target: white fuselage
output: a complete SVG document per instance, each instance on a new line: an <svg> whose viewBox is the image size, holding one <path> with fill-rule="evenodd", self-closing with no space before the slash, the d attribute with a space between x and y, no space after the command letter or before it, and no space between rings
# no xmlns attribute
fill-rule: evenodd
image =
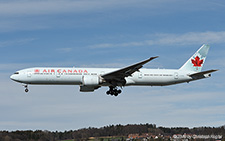
<svg viewBox="0 0 225 141"><path fill-rule="evenodd" d="M144 86L162 86L175 84L179 83L188 82L195 80L206 78L212 76L209 74L218 70L213 69L205 71L201 71L207 55L209 49L209 45L202 45L199 49L180 69L146 69L141 67L145 64L158 57L159 56L151 57L142 61L126 67L120 68L69 68L47 67L38 67L25 69L15 72L10 78L15 81L25 84L25 92L28 92L28 84L53 85L80 85L80 92L92 92L102 86L109 86L109 90L105 93L116 96L121 93L121 90L117 88L131 85Z"/></svg>
<svg viewBox="0 0 225 141"><path fill-rule="evenodd" d="M119 69L120 68L63 68L42 67L38 68L31 68L25 69L18 71L10 77L13 80L22 83L28 84L61 85L84 85L84 78L93 79L91 78L96 78L101 79L101 75L109 73ZM140 71L134 73L130 76L125 78L126 82L125 86L131 85L156 86L161 86L175 84L184 82L188 82L193 80L193 78L187 75L193 73L194 72L186 72L174 69L140 69ZM105 82L100 80L98 85L101 86L109 86L109 84Z"/></svg>

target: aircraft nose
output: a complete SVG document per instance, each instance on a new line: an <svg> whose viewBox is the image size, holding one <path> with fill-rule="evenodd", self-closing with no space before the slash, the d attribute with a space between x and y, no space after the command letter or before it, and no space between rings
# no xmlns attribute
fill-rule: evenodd
<svg viewBox="0 0 225 141"><path fill-rule="evenodd" d="M16 72L10 76L10 79L17 82L22 82L21 77L19 74L21 72Z"/></svg>
<svg viewBox="0 0 225 141"><path fill-rule="evenodd" d="M15 77L16 76L12 75L11 74L10 79L15 81Z"/></svg>

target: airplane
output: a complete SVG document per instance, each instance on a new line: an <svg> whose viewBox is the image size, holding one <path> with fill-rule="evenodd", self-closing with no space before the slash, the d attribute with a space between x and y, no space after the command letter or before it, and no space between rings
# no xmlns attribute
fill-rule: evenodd
<svg viewBox="0 0 225 141"><path fill-rule="evenodd" d="M122 87L129 86L164 86L193 81L196 80L210 77L212 72L218 71L215 69L205 71L201 71L210 47L207 45L203 44L197 51L183 66L178 69L150 69L142 68L144 64L149 62L158 57L159 56L151 57L138 63L122 68L79 68L71 67L73 68L51 67L36 67L24 69L17 71L9 77L14 81L22 83L25 88L25 92L28 92L28 84L45 85L80 85L80 92L92 92L97 89L103 86L108 86L109 90L105 93L113 96L118 96L121 92Z"/></svg>

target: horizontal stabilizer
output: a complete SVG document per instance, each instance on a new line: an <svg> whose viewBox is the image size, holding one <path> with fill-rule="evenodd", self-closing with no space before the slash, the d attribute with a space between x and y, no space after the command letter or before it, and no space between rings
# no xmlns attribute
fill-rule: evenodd
<svg viewBox="0 0 225 141"><path fill-rule="evenodd" d="M204 71L196 73L191 74L188 76L192 77L199 76L206 74L208 74L219 70L207 70L209 71Z"/></svg>

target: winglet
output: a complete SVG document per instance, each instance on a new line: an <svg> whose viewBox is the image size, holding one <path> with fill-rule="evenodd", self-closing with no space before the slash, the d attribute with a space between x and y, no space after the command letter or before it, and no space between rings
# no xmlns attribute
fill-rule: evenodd
<svg viewBox="0 0 225 141"><path fill-rule="evenodd" d="M136 64L134 64L138 66L141 65L140 69L144 64L145 64L150 61L154 59L160 57L158 56L154 56L156 57L151 57L148 59L143 61ZM137 65L138 64L140 65ZM133 66L134 66L134 65L133 64Z"/></svg>
<svg viewBox="0 0 225 141"><path fill-rule="evenodd" d="M159 57L160 56L156 56L154 57L150 57L150 60L152 60Z"/></svg>

